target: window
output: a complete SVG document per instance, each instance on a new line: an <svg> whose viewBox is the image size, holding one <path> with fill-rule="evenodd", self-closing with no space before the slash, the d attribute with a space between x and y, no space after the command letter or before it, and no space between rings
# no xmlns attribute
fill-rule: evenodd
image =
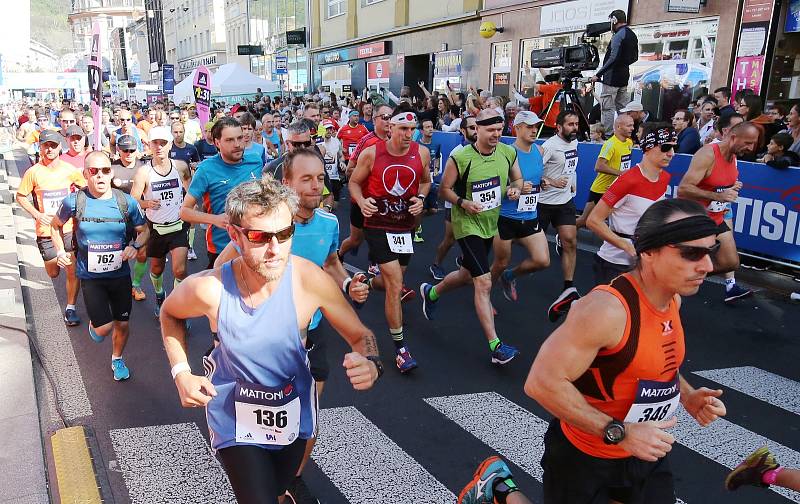
<svg viewBox="0 0 800 504"><path fill-rule="evenodd" d="M361 4L363 8L364 7L378 3L383 1L385 0L361 0Z"/></svg>
<svg viewBox="0 0 800 504"><path fill-rule="evenodd" d="M332 18L346 13L346 4L347 0L327 0L328 4L327 17Z"/></svg>

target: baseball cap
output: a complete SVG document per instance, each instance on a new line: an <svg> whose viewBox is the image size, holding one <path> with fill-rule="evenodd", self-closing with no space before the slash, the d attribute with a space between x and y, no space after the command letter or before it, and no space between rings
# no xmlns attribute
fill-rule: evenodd
<svg viewBox="0 0 800 504"><path fill-rule="evenodd" d="M328 128L335 128L335 126L333 122L329 120L323 120L322 123L323 128L327 129Z"/></svg>
<svg viewBox="0 0 800 504"><path fill-rule="evenodd" d="M51 130L46 130L41 132L39 139L39 143L45 143L49 142L58 144L60 147L61 143L62 136L59 132Z"/></svg>
<svg viewBox="0 0 800 504"><path fill-rule="evenodd" d="M173 140L172 134L170 129L166 127L162 126L150 128L149 135L150 141L157 140L163 140L169 142Z"/></svg>
<svg viewBox="0 0 800 504"><path fill-rule="evenodd" d="M132 135L121 135L116 141L116 145L118 149L125 150L130 150L137 149L137 143L135 139Z"/></svg>
<svg viewBox="0 0 800 504"><path fill-rule="evenodd" d="M243 108L240 104L236 104L230 109L231 114L235 114L236 113L241 109Z"/></svg>
<svg viewBox="0 0 800 504"><path fill-rule="evenodd" d="M544 122L534 112L528 111L519 111L514 119L513 124L515 126L523 123L531 126L539 123Z"/></svg>
<svg viewBox="0 0 800 504"><path fill-rule="evenodd" d="M640 112L644 110L642 105L641 102L635 101L631 101L623 108L619 110L619 113L633 112L634 111Z"/></svg>
<svg viewBox="0 0 800 504"><path fill-rule="evenodd" d="M67 128L67 137L78 136L83 137L86 135L85 134L82 128L76 125L72 125Z"/></svg>

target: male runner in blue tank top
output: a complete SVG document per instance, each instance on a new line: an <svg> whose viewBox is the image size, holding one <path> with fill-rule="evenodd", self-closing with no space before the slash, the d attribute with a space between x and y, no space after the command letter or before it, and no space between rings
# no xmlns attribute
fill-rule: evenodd
<svg viewBox="0 0 800 504"><path fill-rule="evenodd" d="M521 111L515 117L513 125L517 134L517 139L513 145L517 152L517 158L524 180L522 193L518 200L503 199L498 224L498 232L493 241L494 260L491 268L492 284L496 285L499 278L506 300L517 302L516 278L549 266L549 253L547 240L538 222L537 213L538 198L543 182L542 177L543 167L542 148L535 144L539 123L543 122L535 113L528 111ZM528 257L514 268L507 269L510 262L512 241L516 241L525 248Z"/></svg>
<svg viewBox="0 0 800 504"><path fill-rule="evenodd" d="M295 226L293 215L297 209L297 195L288 187L267 178L241 184L229 193L226 203L229 237L241 248L242 256L218 268L193 275L180 284L166 300L161 311L162 336L182 405L186 407L206 407L212 447L224 467L238 502L243 503L259 502L276 503L297 473L308 440L314 437L316 429L317 399L306 350L304 333L319 308L333 327L350 345L353 351L344 356L343 366L355 390L368 390L383 371L374 336L359 320L332 278L313 263L290 253ZM217 327L220 342L207 359L208 377L193 375L187 360L184 320L204 315Z"/></svg>

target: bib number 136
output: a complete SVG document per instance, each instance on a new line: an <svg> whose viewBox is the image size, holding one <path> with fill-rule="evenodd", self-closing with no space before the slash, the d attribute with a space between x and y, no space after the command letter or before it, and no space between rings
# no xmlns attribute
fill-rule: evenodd
<svg viewBox="0 0 800 504"><path fill-rule="evenodd" d="M283 410L276 412L272 410L264 409L252 410L256 417L256 424L268 427L285 428L288 424L288 411Z"/></svg>

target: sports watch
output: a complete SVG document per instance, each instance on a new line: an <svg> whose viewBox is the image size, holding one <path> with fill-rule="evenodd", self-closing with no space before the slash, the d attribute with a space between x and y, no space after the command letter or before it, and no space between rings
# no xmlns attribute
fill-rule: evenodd
<svg viewBox="0 0 800 504"><path fill-rule="evenodd" d="M366 359L374 363L376 367L376 369L378 373L378 379L381 377L384 372L384 368L382 363L380 359L380 357L372 355L368 356L366 356Z"/></svg>
<svg viewBox="0 0 800 504"><path fill-rule="evenodd" d="M625 437L625 427L623 423L614 419L605 427L603 438L604 443L611 445L619 444Z"/></svg>

